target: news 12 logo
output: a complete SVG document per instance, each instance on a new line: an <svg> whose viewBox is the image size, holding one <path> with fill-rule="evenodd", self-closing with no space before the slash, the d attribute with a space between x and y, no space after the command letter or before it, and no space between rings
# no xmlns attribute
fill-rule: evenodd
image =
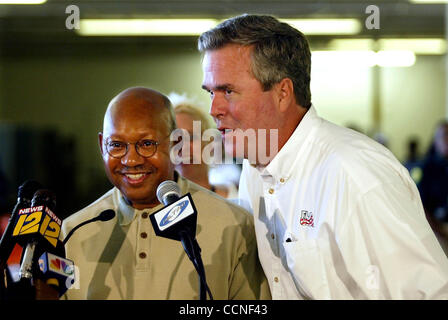
<svg viewBox="0 0 448 320"><path fill-rule="evenodd" d="M160 228L166 226L177 219L187 207L189 203L189 201L188 200L184 200L171 209L161 220L159 224Z"/></svg>
<svg viewBox="0 0 448 320"><path fill-rule="evenodd" d="M19 210L19 217L13 231L12 236L18 237L36 234L40 234L55 247L56 247L61 228L62 221L46 206L36 206Z"/></svg>

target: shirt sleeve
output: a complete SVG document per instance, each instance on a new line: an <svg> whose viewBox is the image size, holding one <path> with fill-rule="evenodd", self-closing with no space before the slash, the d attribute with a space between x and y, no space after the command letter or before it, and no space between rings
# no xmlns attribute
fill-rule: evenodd
<svg viewBox="0 0 448 320"><path fill-rule="evenodd" d="M411 191L401 183L380 185L357 197L340 197L347 200L340 203L335 210L341 225L334 230L326 225L320 226L318 238L288 242L283 245L287 263L297 289L303 296L314 299L448 299L448 261L426 220L418 193Z"/></svg>
<svg viewBox="0 0 448 320"><path fill-rule="evenodd" d="M347 269L347 273L353 280L356 290L361 290L366 298L381 299L448 299L448 261L426 219L418 192L406 188L404 184L397 183L380 185L359 197L348 218L338 237L340 252Z"/></svg>
<svg viewBox="0 0 448 320"><path fill-rule="evenodd" d="M247 217L247 222L242 230L242 238L238 246L236 263L230 279L229 300L267 300L271 299L271 296L268 283L259 261L253 223L251 223L251 217Z"/></svg>

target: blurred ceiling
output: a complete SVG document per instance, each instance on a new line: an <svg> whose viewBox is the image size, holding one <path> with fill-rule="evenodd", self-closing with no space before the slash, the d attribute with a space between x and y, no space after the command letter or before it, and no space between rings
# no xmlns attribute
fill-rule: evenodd
<svg viewBox="0 0 448 320"><path fill-rule="evenodd" d="M68 15L64 12L68 5L74 4L79 7L81 18L215 18L222 19L243 13L256 13L271 14L281 18L358 18L364 27L364 21L369 16L365 12L367 5L375 4L380 10L380 30L369 30L365 27L356 37L374 38L389 37L409 38L414 37L445 37L445 14L446 10L444 4L418 4L412 3L407 0L387 0L363 1L359 0L327 1L310 1L288 0L273 1L261 0L159 0L109 1L105 0L87 1L55 0L49 0L45 3L40 5L0 5L0 34L3 46L15 44L25 41L42 43L64 41L79 41L80 36L73 31L65 29L65 21ZM316 42L328 40L329 36L312 36L310 42ZM119 39L108 39L108 41L118 41Z"/></svg>

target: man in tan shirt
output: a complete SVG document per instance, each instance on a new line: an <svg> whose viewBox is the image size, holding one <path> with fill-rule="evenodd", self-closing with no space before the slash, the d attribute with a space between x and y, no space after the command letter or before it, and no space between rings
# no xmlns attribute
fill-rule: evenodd
<svg viewBox="0 0 448 320"><path fill-rule="evenodd" d="M99 142L107 176L115 187L89 206L67 218L63 224L63 238L76 225L94 217L104 210L113 209L117 216L110 221L89 223L76 231L66 245L67 258L72 259L77 268L75 285L64 296L68 299L199 299L199 280L193 265L186 255L180 242L156 236L148 216L163 207L156 198L156 190L159 184L166 180L174 180L179 184L182 194L190 192L198 213L196 236L200 246L208 285L215 299L270 299L269 289L258 259L252 216L242 209L177 174L170 159L170 133L176 127L170 101L163 95L151 89L136 87L123 91L111 101L105 114L103 132L99 134Z"/></svg>

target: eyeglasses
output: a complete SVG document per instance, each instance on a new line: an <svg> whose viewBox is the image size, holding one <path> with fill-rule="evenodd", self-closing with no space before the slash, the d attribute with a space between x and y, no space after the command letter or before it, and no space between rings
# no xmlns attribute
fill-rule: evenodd
<svg viewBox="0 0 448 320"><path fill-rule="evenodd" d="M128 150L128 146L132 144L135 145L136 151L140 156L147 158L152 157L156 153L159 143L156 141L148 139L144 139L139 141L135 143L125 143L125 142L108 139L105 143L106 150L111 157L117 158L121 158L127 154Z"/></svg>

